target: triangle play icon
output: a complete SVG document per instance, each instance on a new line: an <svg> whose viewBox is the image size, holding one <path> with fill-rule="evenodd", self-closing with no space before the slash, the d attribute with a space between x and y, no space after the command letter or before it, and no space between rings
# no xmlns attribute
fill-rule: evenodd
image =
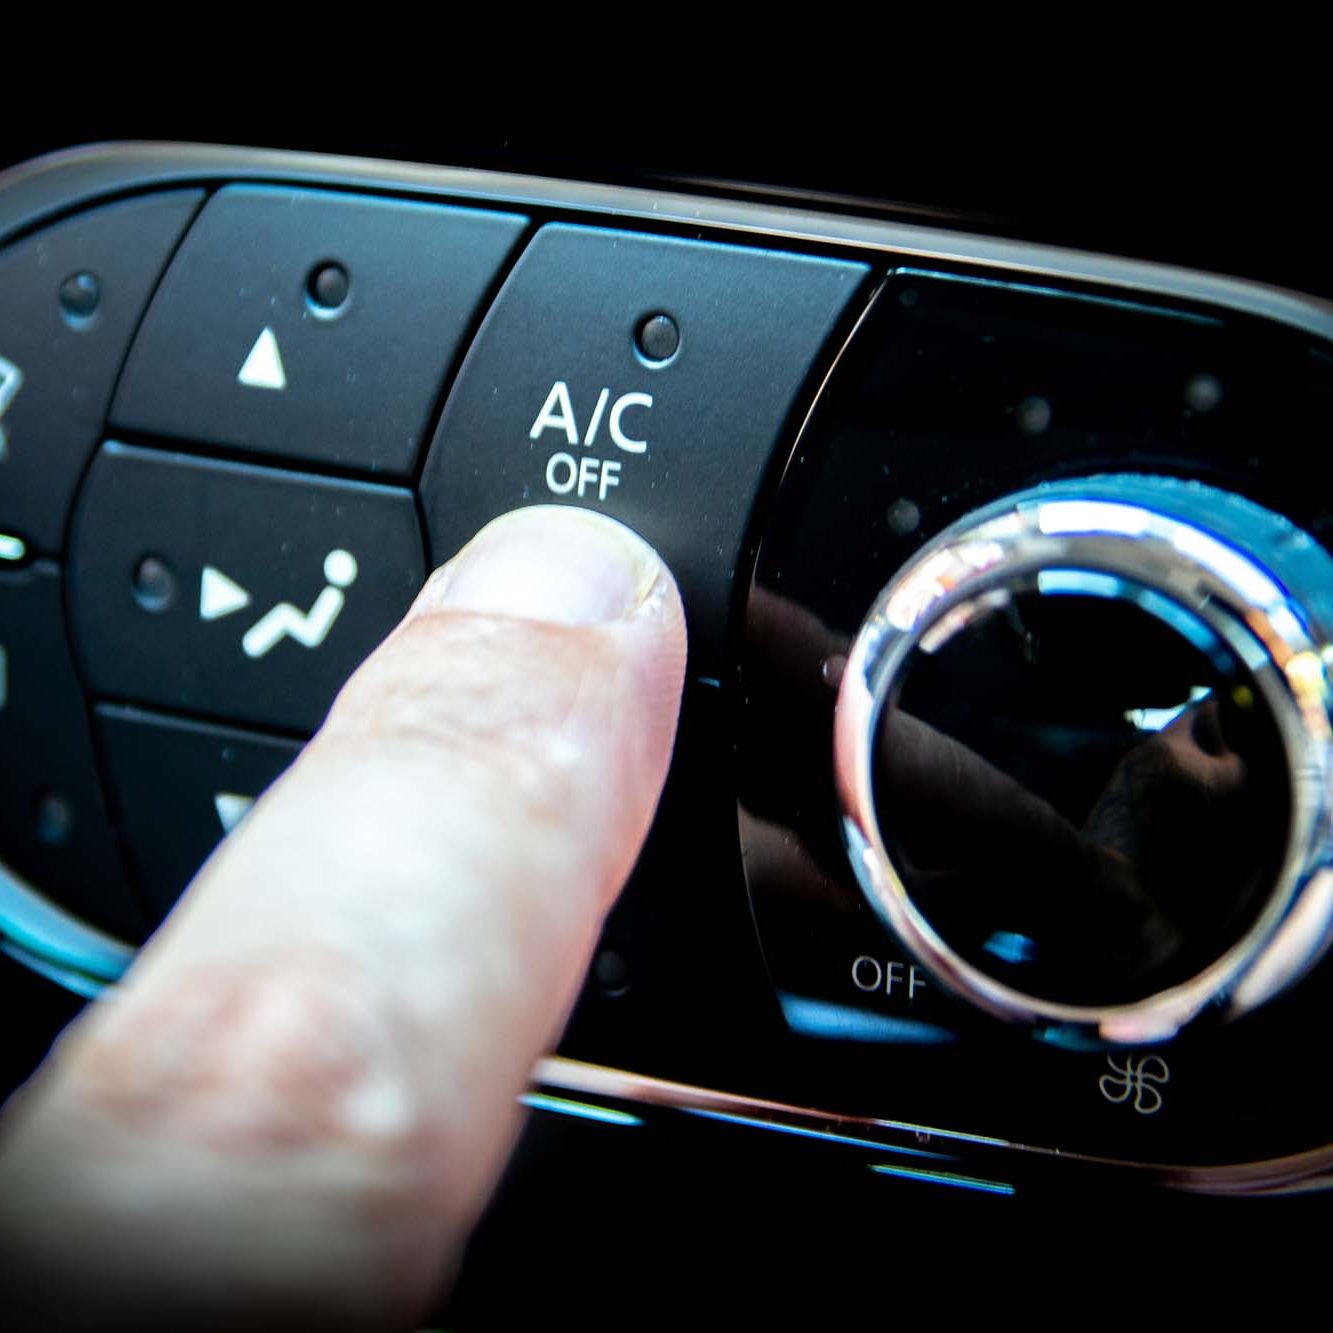
<svg viewBox="0 0 1333 1333"><path fill-rule="evenodd" d="M229 834L244 817L256 801L254 797L228 792L214 793L214 806L224 833Z"/></svg>
<svg viewBox="0 0 1333 1333"><path fill-rule="evenodd" d="M285 370L276 337L271 327L265 327L256 340L238 374L237 379L242 385L273 390L284 390L287 385Z"/></svg>
<svg viewBox="0 0 1333 1333"><path fill-rule="evenodd" d="M251 600L250 593L221 571L213 566L204 566L200 577L199 615L202 620L215 620L248 606Z"/></svg>

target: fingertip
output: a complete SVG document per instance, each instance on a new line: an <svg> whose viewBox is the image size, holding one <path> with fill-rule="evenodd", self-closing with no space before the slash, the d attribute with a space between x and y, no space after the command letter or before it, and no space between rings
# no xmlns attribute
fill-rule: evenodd
<svg viewBox="0 0 1333 1333"><path fill-rule="evenodd" d="M656 551L631 529L609 516L573 506L541 505L511 511L491 521L429 581L414 611L418 613L440 610L464 611L571 625L600 624L626 619L644 606L664 580L675 586Z"/></svg>

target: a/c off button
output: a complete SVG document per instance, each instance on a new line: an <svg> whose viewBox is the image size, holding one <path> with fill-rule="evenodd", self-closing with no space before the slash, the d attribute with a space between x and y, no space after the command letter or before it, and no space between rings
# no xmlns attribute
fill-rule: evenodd
<svg viewBox="0 0 1333 1333"><path fill-rule="evenodd" d="M540 230L505 283L458 375L427 458L422 487L432 554L443 560L493 517L523 504L570 503L599 509L625 521L658 549L676 574L690 620L693 670L705 670L719 662L726 609L755 492L813 375L820 367L832 335L868 272L867 265L725 245L553 223Z"/></svg>

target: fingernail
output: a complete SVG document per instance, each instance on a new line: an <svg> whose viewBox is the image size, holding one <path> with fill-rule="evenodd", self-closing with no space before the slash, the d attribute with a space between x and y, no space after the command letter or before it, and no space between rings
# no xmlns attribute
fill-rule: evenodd
<svg viewBox="0 0 1333 1333"><path fill-rule="evenodd" d="M575 625L603 623L622 619L641 606L662 571L660 559L649 545L619 522L587 510L568 506L535 506L511 512L489 523L445 568L427 591L428 604L449 609Z"/></svg>

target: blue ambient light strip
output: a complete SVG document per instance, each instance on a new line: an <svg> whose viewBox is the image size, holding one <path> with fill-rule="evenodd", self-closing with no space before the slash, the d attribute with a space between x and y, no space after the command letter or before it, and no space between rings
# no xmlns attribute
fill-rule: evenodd
<svg viewBox="0 0 1333 1333"><path fill-rule="evenodd" d="M942 1172L936 1172L885 1164L872 1164L869 1169L875 1173L899 1178L912 1179L985 1193L1010 1196L1016 1193L1015 1187L1006 1183Z"/></svg>
<svg viewBox="0 0 1333 1333"><path fill-rule="evenodd" d="M521 1103L531 1108L618 1126L639 1126L643 1123L640 1118L626 1112L540 1093L525 1093L518 1098Z"/></svg>

